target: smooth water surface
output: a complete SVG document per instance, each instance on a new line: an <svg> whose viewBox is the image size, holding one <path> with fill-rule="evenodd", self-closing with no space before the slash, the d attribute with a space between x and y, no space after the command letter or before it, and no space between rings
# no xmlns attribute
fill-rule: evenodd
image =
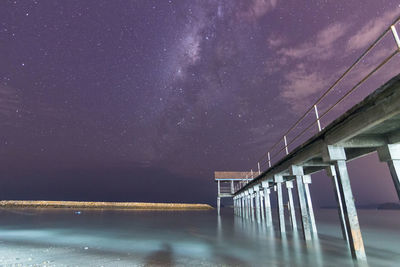
<svg viewBox="0 0 400 267"><path fill-rule="evenodd" d="M353 266L347 246L342 238L336 210L317 210L316 215L319 238L309 243L303 241L300 229L293 232L287 223L287 234L282 237L276 229L267 228L264 223L258 223L233 215L230 209L223 210L222 215L218 217L215 210L209 211L92 211L82 210L81 214L77 214L75 210L65 209L1 209L0 214L0 266ZM382 211L360 210L359 215L369 266L400 266L400 211Z"/></svg>

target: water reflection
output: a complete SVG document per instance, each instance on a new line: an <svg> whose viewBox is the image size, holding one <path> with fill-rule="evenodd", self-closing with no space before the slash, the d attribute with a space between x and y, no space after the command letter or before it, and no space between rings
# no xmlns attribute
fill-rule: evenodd
<svg viewBox="0 0 400 267"><path fill-rule="evenodd" d="M146 257L145 261L145 265L156 266L174 266L173 255L173 251L171 245L167 243L163 243L161 249L158 250L152 253Z"/></svg>
<svg viewBox="0 0 400 267"><path fill-rule="evenodd" d="M274 221L272 226L268 226L261 216L260 221L238 216L233 216L231 210L222 210L220 217L213 212L84 212L77 217L72 211L35 211L11 213L0 212L0 266L19 265L23 266L36 265L42 266L44 261L53 266L73 265L84 266L194 266L202 265L212 266L352 266L353 262L346 244L340 233L339 222L331 222L331 212L334 216L336 211L328 211L324 218L317 220L320 235L309 242L304 241L301 229L288 229L286 234L280 235L278 222ZM383 228L370 228L363 225L363 235L366 246L368 259L371 266L393 266L400 261L400 250L397 245L400 235L397 225ZM386 215L391 221L384 221L390 223L400 220L400 215L396 214ZM367 214L365 218L377 225L377 215L373 213L374 219Z"/></svg>

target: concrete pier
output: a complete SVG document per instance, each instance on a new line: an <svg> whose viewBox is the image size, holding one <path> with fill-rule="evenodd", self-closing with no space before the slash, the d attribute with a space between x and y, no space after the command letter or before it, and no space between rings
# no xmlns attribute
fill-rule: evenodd
<svg viewBox="0 0 400 267"><path fill-rule="evenodd" d="M304 187L306 195L306 199L307 207L309 213L312 229L313 234L317 234L317 230L314 213L313 208L310 191L309 188L309 184L311 184L311 176L309 175L304 175L303 178Z"/></svg>
<svg viewBox="0 0 400 267"><path fill-rule="evenodd" d="M297 224L295 210L293 198L292 194L293 182L291 179L290 181L286 181L286 186L288 194L289 204L289 209L291 221L292 229L297 229Z"/></svg>
<svg viewBox="0 0 400 267"><path fill-rule="evenodd" d="M356 210L348 173L346 163L346 155L345 151L343 147L331 146L326 146L323 155L324 161L328 161L334 164L337 177L339 191L342 203L342 207L343 209L346 226L347 235L349 240L350 249L353 257L360 260L365 260L366 256L363 241L359 224L357 212Z"/></svg>
<svg viewBox="0 0 400 267"><path fill-rule="evenodd" d="M348 232L345 220L343 208L342 201L339 190L339 187L336 174L335 168L332 164L326 169L328 176L330 176L331 177L334 191L334 195L338 206L338 213L340 220L341 228L343 237L350 246L349 241Z"/></svg>
<svg viewBox="0 0 400 267"><path fill-rule="evenodd" d="M287 151L287 155L272 165L269 152L268 155L268 169L264 171L260 170L254 179L246 179L253 176L248 172L242 174L241 179L243 180L235 190L234 196L241 195L248 199L248 204L244 202L242 215L247 213L251 217L254 208L250 200L256 187L256 210L262 209L265 213L265 224L272 227L272 216L270 200L270 193L272 188L276 192L279 227L282 234L286 231L283 201L282 183L286 185L288 195L290 218L294 232L297 224L293 200L292 189L296 188L296 193L299 206L303 236L306 242L317 236L317 224L315 220L310 188L312 174L323 171L331 178L335 199L338 205L338 214L343 237L349 248L353 258L358 261L366 261L366 255L355 203L347 167L347 162L377 151L380 161L387 163L390 171L394 186L400 200L400 106L400 75L397 75L372 93L367 97L324 128L319 127L319 132L290 152L285 143L282 151ZM264 208L261 204L257 206L262 197ZM261 197L260 189L263 193Z"/></svg>
<svg viewBox="0 0 400 267"><path fill-rule="evenodd" d="M303 174L304 176L303 168L299 166L291 166L290 173L295 177L297 188L297 193L299 205L300 207L301 219L303 235L305 240L311 240L311 223L310 214L307 205L307 198L305 189L303 181Z"/></svg>
<svg viewBox="0 0 400 267"><path fill-rule="evenodd" d="M260 195L260 204L261 216L261 220L264 221L265 221L265 215L264 200L264 192L262 188L261 188L259 193Z"/></svg>
<svg viewBox="0 0 400 267"><path fill-rule="evenodd" d="M255 198L255 208L256 218L257 222L261 222L261 214L260 205L260 201L259 186L257 185L253 187Z"/></svg>
<svg viewBox="0 0 400 267"><path fill-rule="evenodd" d="M282 233L286 232L285 223L284 211L283 202L282 186L283 178L281 175L275 175L274 177L274 181L276 184L277 191L276 193L278 206L278 210L279 228L281 233Z"/></svg>
<svg viewBox="0 0 400 267"><path fill-rule="evenodd" d="M264 198L266 217L266 222L267 226L272 226L272 214L270 200L270 195L269 182L263 180L262 185L264 192Z"/></svg>

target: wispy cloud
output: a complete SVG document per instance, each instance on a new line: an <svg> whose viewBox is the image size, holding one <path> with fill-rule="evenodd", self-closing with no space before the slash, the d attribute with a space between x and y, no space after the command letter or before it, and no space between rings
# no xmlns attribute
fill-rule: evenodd
<svg viewBox="0 0 400 267"><path fill-rule="evenodd" d="M278 3L278 0L253 0L247 1L248 0L245 1L247 5L244 11L240 11L238 16L247 20L252 21L256 20L261 17L265 15L276 7Z"/></svg>
<svg viewBox="0 0 400 267"><path fill-rule="evenodd" d="M313 40L294 47L284 47L277 51L279 55L294 59L305 59L303 58L311 59L326 60L332 58L334 55L334 45L339 39L345 35L348 30L348 26L342 23L335 23L330 25L329 25L318 33Z"/></svg>
<svg viewBox="0 0 400 267"><path fill-rule="evenodd" d="M299 112L304 111L305 107L309 106L311 103L310 95L311 96L320 91L328 86L329 78L321 72L310 68L310 67L303 64L298 64L296 68L292 70L286 75L285 79L285 83L282 88L281 95L286 102L290 103L293 111Z"/></svg>
<svg viewBox="0 0 400 267"><path fill-rule="evenodd" d="M395 18L395 17L399 16L399 10L393 10L387 12L380 16L370 21L352 36L347 43L347 47L346 47L348 51L355 50L363 48L372 43L373 40L377 38L382 31L389 25L388 23L392 22Z"/></svg>

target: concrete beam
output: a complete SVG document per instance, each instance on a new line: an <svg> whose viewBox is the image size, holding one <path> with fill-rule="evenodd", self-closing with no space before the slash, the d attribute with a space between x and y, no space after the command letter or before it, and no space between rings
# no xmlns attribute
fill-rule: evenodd
<svg viewBox="0 0 400 267"><path fill-rule="evenodd" d="M376 148L374 147L365 147L361 148L347 148L345 149L346 153L347 161L350 161L367 155L376 151Z"/></svg>
<svg viewBox="0 0 400 267"><path fill-rule="evenodd" d="M301 166L306 167L325 167L329 166L329 164L323 161L322 158L314 158L301 164Z"/></svg>
<svg viewBox="0 0 400 267"><path fill-rule="evenodd" d="M386 139L384 136L380 135L359 135L344 141L340 142L336 144L335 145L346 148L356 148L371 147L373 148L382 146L386 144Z"/></svg>
<svg viewBox="0 0 400 267"><path fill-rule="evenodd" d="M341 160L345 160L347 159L345 151L343 147L334 146L330 145L324 145L322 151L322 155L323 161L328 163L334 161Z"/></svg>
<svg viewBox="0 0 400 267"><path fill-rule="evenodd" d="M307 166L309 167L304 167L304 174L306 175L310 175L320 171L326 168L327 167L321 166ZM328 163L327 165L329 165Z"/></svg>

